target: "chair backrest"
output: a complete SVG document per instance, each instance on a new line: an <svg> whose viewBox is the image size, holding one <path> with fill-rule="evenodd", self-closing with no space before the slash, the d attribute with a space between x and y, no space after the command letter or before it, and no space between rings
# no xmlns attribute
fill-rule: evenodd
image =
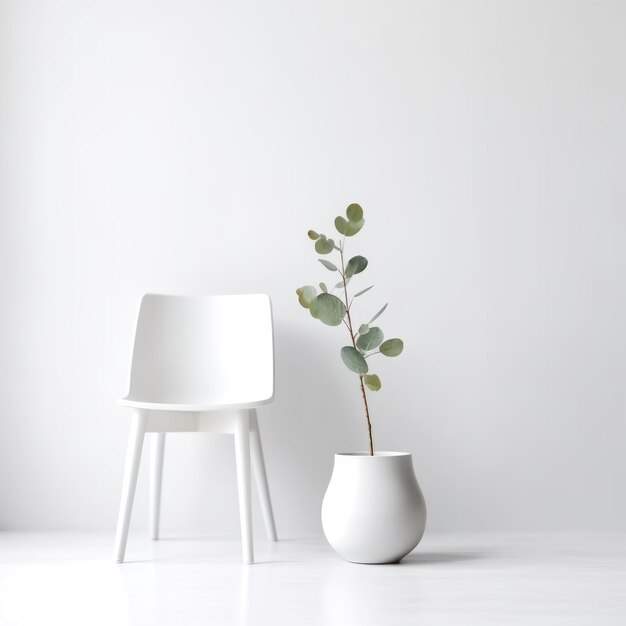
<svg viewBox="0 0 626 626"><path fill-rule="evenodd" d="M260 402L272 400L274 388L274 366L272 318L270 298L265 294L189 296L147 294L142 299L137 324L132 362L129 398L140 401L170 404L199 404L215 406Z"/></svg>

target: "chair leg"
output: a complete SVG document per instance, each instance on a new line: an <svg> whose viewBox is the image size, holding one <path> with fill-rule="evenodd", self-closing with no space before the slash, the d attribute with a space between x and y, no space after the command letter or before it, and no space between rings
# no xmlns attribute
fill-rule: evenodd
<svg viewBox="0 0 626 626"><path fill-rule="evenodd" d="M272 541L277 541L277 537L268 484L266 471L256 410L252 409L249 414L250 420L251 454L252 468L254 474L267 536Z"/></svg>
<svg viewBox="0 0 626 626"><path fill-rule="evenodd" d="M134 413L128 442L120 506L115 541L115 560L122 563L124 558L132 509L141 457L148 412L139 408Z"/></svg>
<svg viewBox="0 0 626 626"><path fill-rule="evenodd" d="M150 479L149 530L149 535L151 539L156 540L159 538L162 482L165 438L165 433L158 432L151 435L151 456Z"/></svg>
<svg viewBox="0 0 626 626"><path fill-rule="evenodd" d="M237 416L234 432L237 471L238 491L242 544L243 558L243 563L253 563L253 549L251 503L250 470L250 428L248 411L240 411Z"/></svg>

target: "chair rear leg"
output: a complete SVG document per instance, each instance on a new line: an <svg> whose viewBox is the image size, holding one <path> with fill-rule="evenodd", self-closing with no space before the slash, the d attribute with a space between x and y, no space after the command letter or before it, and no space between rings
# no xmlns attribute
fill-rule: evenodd
<svg viewBox="0 0 626 626"><path fill-rule="evenodd" d="M250 468L250 428L248 411L241 411L237 416L234 431L237 472L238 490L243 558L243 563L253 563L253 547L251 505Z"/></svg>
<svg viewBox="0 0 626 626"><path fill-rule="evenodd" d="M273 512L271 502L264 459L256 411L253 408L250 413L251 461L261 507L262 514L267 535L271 541L277 541L277 537Z"/></svg>
<svg viewBox="0 0 626 626"><path fill-rule="evenodd" d="M115 560L122 563L124 558L132 509L141 457L148 412L139 408L134 413L128 442L120 506L115 541Z"/></svg>
<svg viewBox="0 0 626 626"><path fill-rule="evenodd" d="M151 433L150 493L149 518L149 535L151 539L156 540L159 538L161 504L162 480L164 457L165 433Z"/></svg>

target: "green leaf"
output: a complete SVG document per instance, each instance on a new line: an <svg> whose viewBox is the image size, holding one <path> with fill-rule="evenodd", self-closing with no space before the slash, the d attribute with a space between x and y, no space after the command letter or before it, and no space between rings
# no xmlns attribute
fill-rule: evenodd
<svg viewBox="0 0 626 626"><path fill-rule="evenodd" d="M361 324L358 330L358 334L362 335L363 334L367 333L369 330L369 326L366 324Z"/></svg>
<svg viewBox="0 0 626 626"><path fill-rule="evenodd" d="M355 274L362 272L367 266L368 262L366 258L362 256L356 256L350 259L346 267L346 277L350 277Z"/></svg>
<svg viewBox="0 0 626 626"><path fill-rule="evenodd" d="M318 259L321 264L325 267L331 271L338 271L338 268L332 263L324 259Z"/></svg>
<svg viewBox="0 0 626 626"><path fill-rule="evenodd" d="M353 222L351 221L347 222L346 230L345 235L349 237L353 236L359 232L365 223L364 219L362 219L357 222Z"/></svg>
<svg viewBox="0 0 626 626"><path fill-rule="evenodd" d="M348 222L343 217L339 216L335 218L335 226L337 230L341 235L345 235L348 224Z"/></svg>
<svg viewBox="0 0 626 626"><path fill-rule="evenodd" d="M346 212L347 218L352 222L360 222L363 218L363 211L360 205L356 203L348 205Z"/></svg>
<svg viewBox="0 0 626 626"><path fill-rule="evenodd" d="M372 391L377 391L381 389L381 383L380 379L377 375L373 374L368 374L363 377L364 384Z"/></svg>
<svg viewBox="0 0 626 626"><path fill-rule="evenodd" d="M324 324L331 326L337 326L341 323L346 313L346 308L342 301L334 295L327 293L321 293L312 303L310 309L311 313L316 319L320 319Z"/></svg>
<svg viewBox="0 0 626 626"><path fill-rule="evenodd" d="M383 331L378 327L371 327L368 332L359 336L356 343L358 348L366 352L374 349L380 345L384 338Z"/></svg>
<svg viewBox="0 0 626 626"><path fill-rule="evenodd" d="M317 312L318 308L317 301L317 297L311 301L311 305L309 308L309 312L313 318L318 319L319 319L318 313Z"/></svg>
<svg viewBox="0 0 626 626"><path fill-rule="evenodd" d="M386 303L375 315L368 323L370 326L374 320L375 321L383 312L384 312L388 305L388 303Z"/></svg>
<svg viewBox="0 0 626 626"><path fill-rule="evenodd" d="M354 298L358 297L362 295L368 291L373 288L373 285L355 294L353 297Z"/></svg>
<svg viewBox="0 0 626 626"><path fill-rule="evenodd" d="M341 357L345 365L352 371L360 374L364 374L368 372L368 365L361 353L352 346L346 346L341 349Z"/></svg>
<svg viewBox="0 0 626 626"><path fill-rule="evenodd" d="M320 238L320 235L316 232L313 230L309 230L308 233L307 232L309 238L313 240L316 240Z"/></svg>
<svg viewBox="0 0 626 626"><path fill-rule="evenodd" d="M315 243L315 250L320 254L327 254L333 251L335 247L334 241L332 239L328 239L322 235Z"/></svg>
<svg viewBox="0 0 626 626"><path fill-rule="evenodd" d="M324 282L320 282L319 285L322 292L327 293L328 291L328 289L325 283Z"/></svg>
<svg viewBox="0 0 626 626"><path fill-rule="evenodd" d="M305 286L295 290L298 296L299 302L302 306L306 308L310 308L312 302L316 297L317 293L315 287L311 286Z"/></svg>
<svg viewBox="0 0 626 626"><path fill-rule="evenodd" d="M343 280L335 284L335 288L343 288L344 284ZM345 285L347 286L348 285L350 281L350 277L347 277L345 281Z"/></svg>
<svg viewBox="0 0 626 626"><path fill-rule="evenodd" d="M382 354L389 357L394 357L399 355L403 350L403 341L398 338L393 338L387 340L381 344L379 349Z"/></svg>

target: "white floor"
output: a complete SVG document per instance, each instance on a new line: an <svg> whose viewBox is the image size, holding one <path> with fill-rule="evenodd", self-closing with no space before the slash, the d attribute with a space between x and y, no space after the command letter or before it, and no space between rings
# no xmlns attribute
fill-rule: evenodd
<svg viewBox="0 0 626 626"><path fill-rule="evenodd" d="M286 540L276 544L256 543L258 562L251 566L239 565L239 543L196 538L166 539L154 543L141 536L130 536L127 563L120 565L111 562L112 536L80 534L40 534L0 532L0 622L1 626L40 625L185 625L190 624L300 626L437 625L580 624L595 626L626 624L626 535L571 534L537 535L427 535L417 550L399 565L374 566L349 564L339 559L322 540Z"/></svg>

